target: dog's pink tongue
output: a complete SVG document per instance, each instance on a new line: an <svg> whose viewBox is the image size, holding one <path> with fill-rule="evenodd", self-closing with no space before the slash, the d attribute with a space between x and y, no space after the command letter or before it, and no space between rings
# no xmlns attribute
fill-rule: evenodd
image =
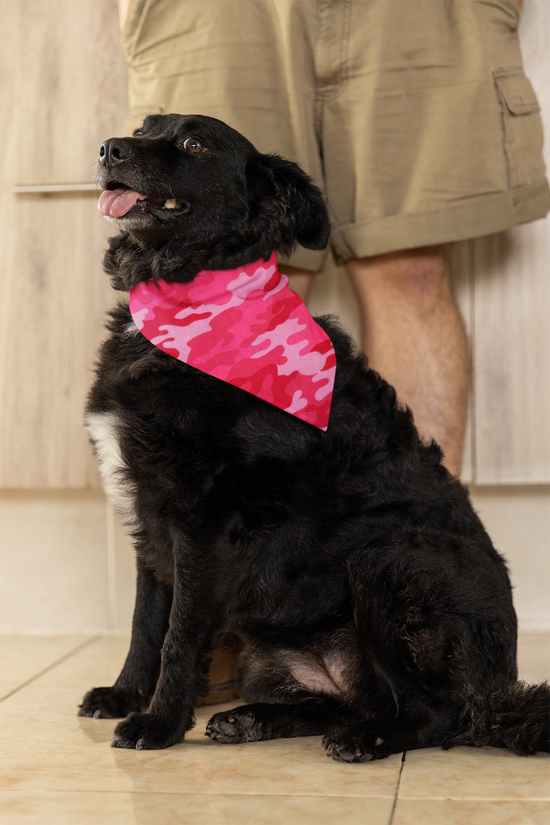
<svg viewBox="0 0 550 825"><path fill-rule="evenodd" d="M98 202L98 208L103 216L121 217L126 214L135 204L139 200L145 200L146 196L130 189L121 187L113 190L105 190L101 195Z"/></svg>

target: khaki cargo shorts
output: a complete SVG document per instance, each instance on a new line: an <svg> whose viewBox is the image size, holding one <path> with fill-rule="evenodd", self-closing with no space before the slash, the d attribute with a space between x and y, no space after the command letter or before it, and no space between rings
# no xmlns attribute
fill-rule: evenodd
<svg viewBox="0 0 550 825"><path fill-rule="evenodd" d="M519 14L513 0L133 0L122 36L129 66L130 109L133 129L146 113L204 114L222 119L249 138L261 152L278 153L301 164L325 193L333 222L332 248L341 260L480 236L545 216L550 207L550 197L542 154L542 128L536 96L523 71L517 33ZM326 253L298 248L290 263L319 271Z"/></svg>

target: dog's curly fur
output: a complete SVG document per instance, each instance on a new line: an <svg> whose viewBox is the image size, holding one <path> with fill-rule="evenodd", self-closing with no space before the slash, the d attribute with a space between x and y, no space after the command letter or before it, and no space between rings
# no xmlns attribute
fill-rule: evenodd
<svg viewBox="0 0 550 825"><path fill-rule="evenodd" d="M516 681L516 621L506 567L473 510L466 489L443 468L438 445L421 443L410 411L398 403L393 388L373 372L332 318L317 319L333 340L337 356L337 372L329 427L326 434L253 396L186 365L151 345L135 328L126 305L113 310L88 404L87 421L108 491L136 538L138 591L129 655L113 688L94 688L84 697L80 715L110 717L130 715L115 728L115 747L162 748L178 742L192 725L195 700L205 692L211 651L224 630L236 631L245 643L239 666L240 693L249 704L212 717L206 731L215 740L229 743L322 733L327 754L340 761L370 761L405 749L460 744L505 746L524 754L548 749L549 686L528 687ZM190 281L200 269L232 268L300 244L321 249L328 242L329 222L320 193L295 164L259 153L242 136L210 117L149 116L133 138L110 140L104 147L99 179L105 189L123 185L150 196L117 221L124 232L111 240L105 263L116 289L127 289L144 280ZM163 209L162 198L177 200L178 209Z"/></svg>

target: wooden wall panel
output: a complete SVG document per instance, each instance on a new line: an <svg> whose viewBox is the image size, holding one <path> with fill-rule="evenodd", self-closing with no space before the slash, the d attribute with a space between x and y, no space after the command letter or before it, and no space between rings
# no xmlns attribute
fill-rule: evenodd
<svg viewBox="0 0 550 825"><path fill-rule="evenodd" d="M531 224L514 228L509 232L474 241L474 380L476 482L480 484L521 483L542 483L550 481L550 221L549 217ZM525 3L520 32L526 71L536 90L542 109L546 138L545 150L547 166L550 166L550 4L545 0L530 0Z"/></svg>
<svg viewBox="0 0 550 825"><path fill-rule="evenodd" d="M18 184L37 184L95 181L98 149L103 140L123 131L126 116L127 84L126 66L119 41L117 0L3 0L12 9L10 27L19 43L16 59L15 78L17 97L17 113L18 148L14 173Z"/></svg>
<svg viewBox="0 0 550 825"><path fill-rule="evenodd" d="M106 305L112 300L110 287L101 267L101 253L108 231L97 211L94 197L79 195L36 196L17 198L9 218L17 225L17 243L12 244L7 264L12 275L3 282L0 330L5 367L0 386L2 410L0 483L5 487L82 487L96 484L95 469L83 427L82 416L86 393L91 381L90 367L101 335Z"/></svg>
<svg viewBox="0 0 550 825"><path fill-rule="evenodd" d="M96 471L82 423L83 402L91 379L90 367L102 332L104 312L114 297L100 263L110 228L97 211L94 194L14 195L13 186L29 184L84 183L95 179L98 148L103 139L123 131L126 114L126 68L119 41L116 0L2 0L0 5L0 66L3 77L1 107L12 115L0 119L0 241L2 252L0 287L0 485L4 487L83 487L97 485Z"/></svg>

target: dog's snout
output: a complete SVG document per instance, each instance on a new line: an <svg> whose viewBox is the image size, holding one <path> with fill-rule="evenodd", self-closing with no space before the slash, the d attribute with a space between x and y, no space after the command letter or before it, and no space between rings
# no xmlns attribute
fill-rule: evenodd
<svg viewBox="0 0 550 825"><path fill-rule="evenodd" d="M106 166L113 166L127 160L132 154L132 150L125 139L119 139L113 138L104 142L101 146L99 152L99 163Z"/></svg>

